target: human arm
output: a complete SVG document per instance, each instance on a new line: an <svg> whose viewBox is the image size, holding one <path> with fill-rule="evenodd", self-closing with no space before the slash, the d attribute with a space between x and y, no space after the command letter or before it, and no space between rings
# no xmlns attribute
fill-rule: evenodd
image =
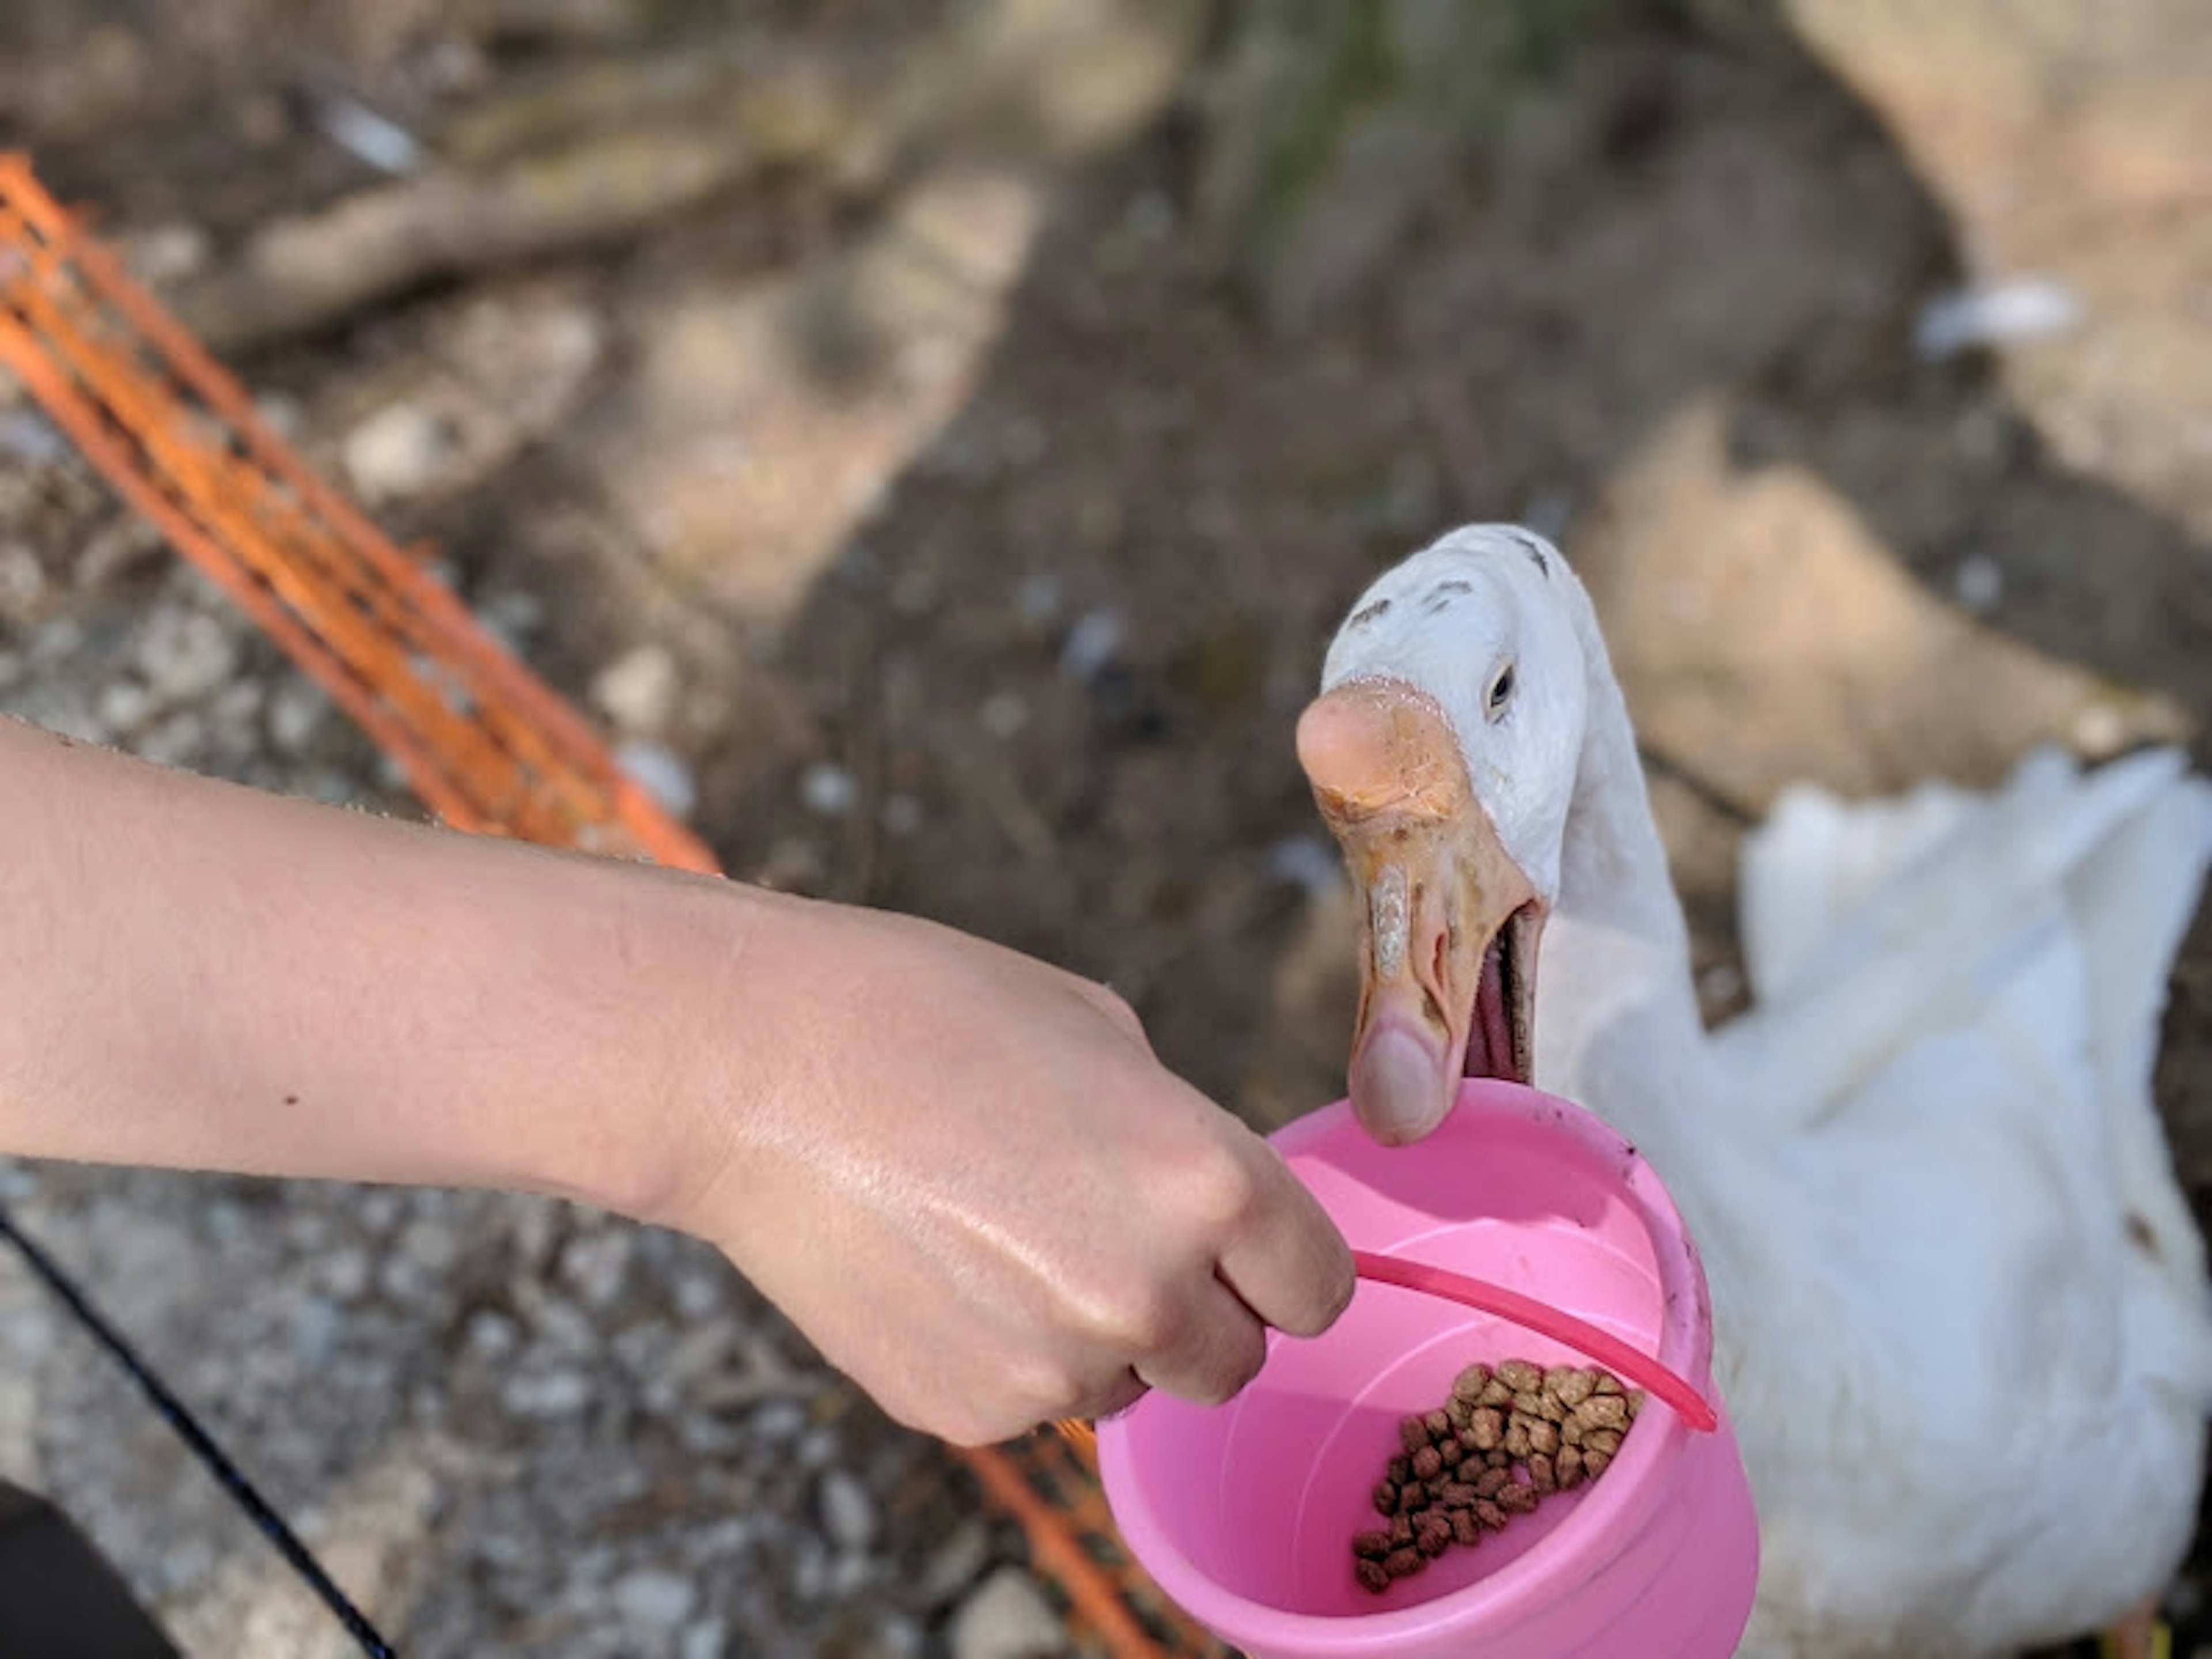
<svg viewBox="0 0 2212 1659"><path fill-rule="evenodd" d="M1330 1323L1351 1292L1343 1243L1263 1143L1157 1065L1128 1012L1102 989L1012 952L920 921L334 811L155 769L0 720L0 1147L33 1157L554 1193L696 1233L720 1246L840 1365L902 1420L958 1440L993 1439L1052 1416L1101 1410L1131 1397L1134 1377L1205 1399L1223 1397L1257 1369L1263 1320L1304 1332Z"/></svg>

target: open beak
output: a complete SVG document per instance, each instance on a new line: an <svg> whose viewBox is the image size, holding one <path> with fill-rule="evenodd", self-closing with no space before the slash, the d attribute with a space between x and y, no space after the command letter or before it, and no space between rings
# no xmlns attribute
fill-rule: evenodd
<svg viewBox="0 0 2212 1659"><path fill-rule="evenodd" d="M1433 1130L1448 1113L1464 1076L1532 1081L1536 952L1544 911L1528 880L1506 854L1490 817L1473 792L1460 746L1441 710L1422 693L1400 681L1370 680L1340 685L1308 707L1297 726L1298 753L1322 816L1338 841L1364 903L1363 986L1348 1075L1352 1108L1367 1132L1388 1145L1416 1140Z"/></svg>

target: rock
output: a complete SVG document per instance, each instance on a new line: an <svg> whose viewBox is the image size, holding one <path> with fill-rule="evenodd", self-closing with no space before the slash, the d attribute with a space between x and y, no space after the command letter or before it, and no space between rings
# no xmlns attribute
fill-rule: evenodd
<svg viewBox="0 0 2212 1659"><path fill-rule="evenodd" d="M967 1597L950 1622L949 1645L951 1659L1037 1659L1037 1656L1065 1654L1070 1650L1063 1625L1032 1578L1020 1568L1009 1565L992 1574Z"/></svg>
<svg viewBox="0 0 2212 1659"><path fill-rule="evenodd" d="M135 732L152 711L155 699L149 690L137 679L117 679L100 689L96 705L100 719L112 732L125 735Z"/></svg>
<svg viewBox="0 0 2212 1659"><path fill-rule="evenodd" d="M449 1272L461 1258L465 1242L459 1230L448 1222L428 1217L417 1217L407 1224L399 1239L400 1248L427 1273L439 1276Z"/></svg>
<svg viewBox="0 0 2212 1659"><path fill-rule="evenodd" d="M19 621L30 618L47 589L45 570L33 549L20 543L0 543L0 617Z"/></svg>
<svg viewBox="0 0 2212 1659"><path fill-rule="evenodd" d="M515 1415L531 1418L550 1419L574 1415L582 1410L588 1402L592 1390L588 1377L580 1370L566 1369L520 1370L507 1379L501 1395L504 1404Z"/></svg>
<svg viewBox="0 0 2212 1659"><path fill-rule="evenodd" d="M285 680L269 703L266 720L270 739L279 752L290 758L306 752L329 712L330 702L319 686L305 679L294 678Z"/></svg>
<svg viewBox="0 0 2212 1659"><path fill-rule="evenodd" d="M1113 611L1101 609L1083 615L1070 631L1060 653L1060 669L1072 678L1085 684L1095 679L1119 653L1125 632L1121 617Z"/></svg>
<svg viewBox="0 0 2212 1659"><path fill-rule="evenodd" d="M875 1503L860 1480L848 1471L833 1468L823 1476L819 1492L823 1528L832 1542L848 1553L864 1552L874 1538L878 1526Z"/></svg>
<svg viewBox="0 0 2212 1659"><path fill-rule="evenodd" d="M673 750L658 744L634 741L618 744L614 754L617 764L665 810L678 818L687 817L696 803L697 786L690 768Z"/></svg>
<svg viewBox="0 0 2212 1659"><path fill-rule="evenodd" d="M1027 725L1030 713L1026 700L1018 692L1009 689L996 691L984 701L979 714L980 723L989 735L1002 741L1011 740Z"/></svg>
<svg viewBox="0 0 2212 1659"><path fill-rule="evenodd" d="M653 1569L643 1569L629 1573L614 1586L613 1601L625 1622L639 1631L659 1634L667 1632L684 1624L694 1609L697 1597L690 1580L671 1572Z"/></svg>
<svg viewBox="0 0 2212 1659"><path fill-rule="evenodd" d="M444 479L458 449L458 435L445 417L416 404L403 402L386 406L362 422L345 437L341 453L341 465L355 491L374 503L405 499L428 492Z"/></svg>
<svg viewBox="0 0 2212 1659"><path fill-rule="evenodd" d="M562 1249L561 1274L574 1287L588 1306L603 1310L611 1307L622 1294L634 1251L634 1237L625 1226L611 1225L604 1231L577 1235Z"/></svg>
<svg viewBox="0 0 2212 1659"><path fill-rule="evenodd" d="M850 771L832 763L823 762L807 767L800 780L800 798L808 811L824 817L841 817L850 811L858 795L858 786Z"/></svg>
<svg viewBox="0 0 2212 1659"><path fill-rule="evenodd" d="M960 1522L932 1553L916 1580L915 1593L922 1607L933 1611L956 1599L973 1582L989 1559L992 1541L989 1526L979 1516L969 1516Z"/></svg>
<svg viewBox="0 0 2212 1659"><path fill-rule="evenodd" d="M659 642L647 642L634 647L603 667L592 680L588 691L593 703L625 732L654 738L665 731L677 710L681 690L679 669L673 653Z"/></svg>
<svg viewBox="0 0 2212 1659"><path fill-rule="evenodd" d="M155 611L140 636L136 656L137 667L154 696L165 704L182 702L210 691L233 674L238 664L238 642L222 621L207 612L169 604Z"/></svg>

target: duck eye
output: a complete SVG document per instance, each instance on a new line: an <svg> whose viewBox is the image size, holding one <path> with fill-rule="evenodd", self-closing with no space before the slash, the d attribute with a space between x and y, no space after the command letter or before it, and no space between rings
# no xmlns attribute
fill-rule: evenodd
<svg viewBox="0 0 2212 1659"><path fill-rule="evenodd" d="M1486 709L1488 718L1493 721L1501 717L1514 692L1516 679L1515 665L1509 663L1499 671L1487 695Z"/></svg>

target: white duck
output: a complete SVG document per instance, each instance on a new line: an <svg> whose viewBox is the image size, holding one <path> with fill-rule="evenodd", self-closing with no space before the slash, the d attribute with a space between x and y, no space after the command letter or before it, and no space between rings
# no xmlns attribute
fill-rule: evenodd
<svg viewBox="0 0 2212 1659"><path fill-rule="evenodd" d="M1990 798L1934 786L1901 801L1851 807L1810 790L1790 793L1748 844L1740 906L1757 1008L1709 1036L1692 989L1685 924L1649 805L1626 708L1584 589L1549 544L1510 526L1462 529L1384 574L1359 600L1328 653L1322 695L1299 722L1299 757L1364 898L1364 985L1350 1073L1355 1109L1384 1139L1414 1140L1439 1120L1462 1072L1529 1079L1605 1115L1654 1161L1701 1245L1717 1308L1717 1378L1733 1415L1761 1514L1763 1575L1744 1653L1768 1659L1975 1659L2103 1628L2148 1653L2156 1598L2185 1554L2197 1515L2212 1386L2212 1301L2203 1241L2179 1190L2148 1087L2166 975L2212 854L2212 792L2170 751L2146 752L2085 775L2058 753L2038 753Z"/></svg>

